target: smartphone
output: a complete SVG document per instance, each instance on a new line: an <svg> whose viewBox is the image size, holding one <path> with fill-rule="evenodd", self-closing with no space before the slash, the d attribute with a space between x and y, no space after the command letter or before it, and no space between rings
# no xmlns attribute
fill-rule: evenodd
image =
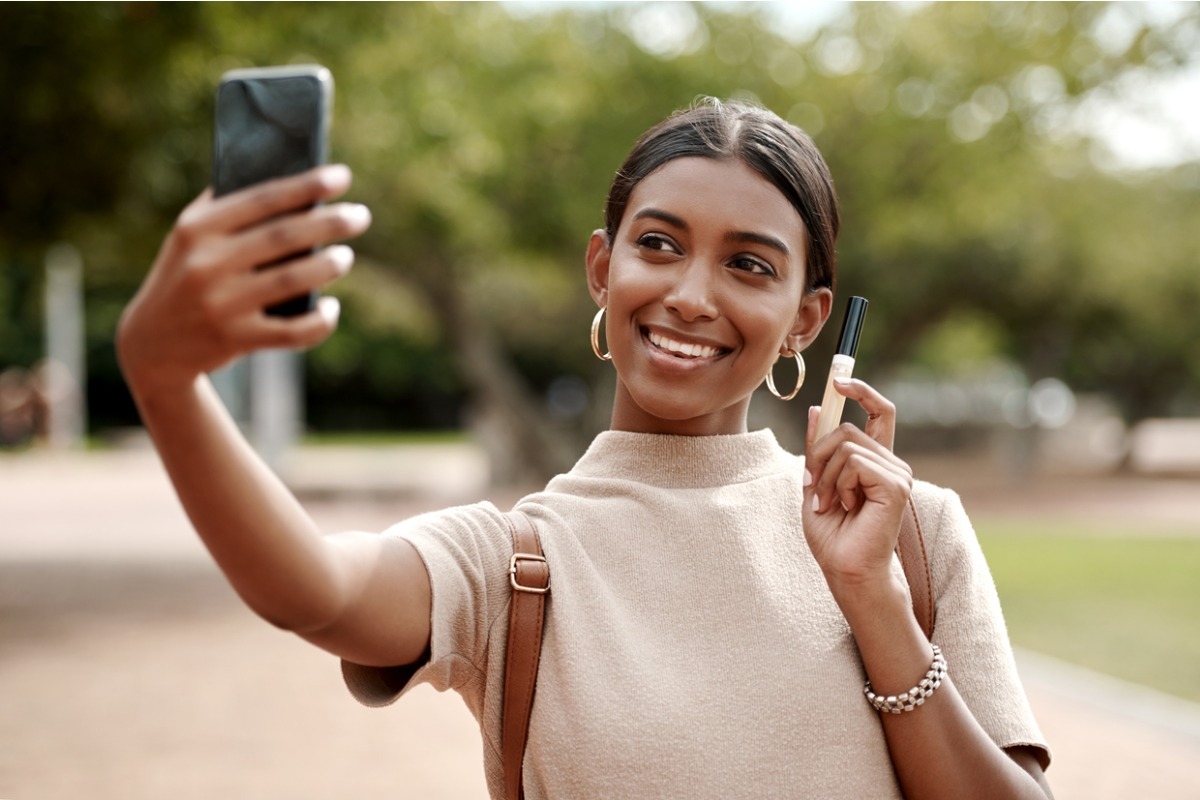
<svg viewBox="0 0 1200 800"><path fill-rule="evenodd" d="M216 93L212 171L213 194L220 196L268 179L299 173L327 161L333 90L333 79L329 70L319 65L290 66L231 70L223 75ZM269 307L267 313L282 316L293 316L309 312L316 306L317 294L313 292Z"/></svg>

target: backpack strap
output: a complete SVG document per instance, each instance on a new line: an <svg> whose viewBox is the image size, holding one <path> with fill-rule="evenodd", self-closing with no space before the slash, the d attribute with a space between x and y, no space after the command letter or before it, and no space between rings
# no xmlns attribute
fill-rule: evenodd
<svg viewBox="0 0 1200 800"><path fill-rule="evenodd" d="M522 776L525 748L541 649L546 594L550 591L550 573L534 524L524 512L514 511L504 515L509 523L513 539L513 551L509 572L512 590L505 668L502 722L502 748L505 795L508 800L519 800L523 797Z"/></svg>
<svg viewBox="0 0 1200 800"><path fill-rule="evenodd" d="M933 596L931 573L922 530L915 506L910 495L901 523L896 551L899 556L910 590L913 609L919 624L927 639L931 640L936 617L936 603Z"/></svg>

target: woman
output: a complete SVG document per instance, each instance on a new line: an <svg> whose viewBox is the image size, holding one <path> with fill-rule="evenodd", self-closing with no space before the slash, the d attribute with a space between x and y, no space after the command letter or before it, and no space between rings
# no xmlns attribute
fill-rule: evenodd
<svg viewBox="0 0 1200 800"><path fill-rule="evenodd" d="M913 480L908 466L891 452L896 417L893 405L862 380L843 382L837 390L868 411L865 431L848 424L813 442L816 409L810 409L806 460L783 452L769 431L746 432L749 400L778 357L799 354L815 339L831 312L838 211L828 168L807 135L765 110L707 100L645 133L613 181L603 230L593 232L586 257L588 286L603 315L608 352L618 376L612 423L572 470L517 505L534 521L554 574L525 767L526 797L1050 797L1042 772L1049 756L1017 678L993 585L965 514L954 494ZM261 308L345 275L353 257L344 245L326 246L281 268L256 272L255 265L361 233L371 222L366 208L348 204L316 205L348 189L349 171L331 166L215 200L206 192L184 211L119 327L118 348L127 379L191 520L237 591L264 618L341 657L350 687L363 702L382 705L418 681L457 690L480 721L489 789L502 797L499 716L511 543L502 512L487 503L416 517L380 536L354 533L322 538L304 510L253 453L226 414L203 374L258 346L314 346L336 326L336 302L324 297L316 313L293 319L267 317ZM932 645L917 625L902 572L892 556L909 494L923 517L939 614ZM863 680L881 695L900 694L945 658L950 673L924 704L907 712L881 714L863 697Z"/></svg>

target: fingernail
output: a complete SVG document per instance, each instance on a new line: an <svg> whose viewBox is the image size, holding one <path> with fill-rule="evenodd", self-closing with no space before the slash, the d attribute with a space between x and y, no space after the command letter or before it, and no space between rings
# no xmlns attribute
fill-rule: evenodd
<svg viewBox="0 0 1200 800"><path fill-rule="evenodd" d="M338 245L334 245L329 248L329 253L339 274L344 275L350 271L354 261L354 250L347 245Z"/></svg>
<svg viewBox="0 0 1200 800"><path fill-rule="evenodd" d="M323 296L318 301L317 309L322 318L331 325L336 324L340 316L340 303L337 298L330 296Z"/></svg>
<svg viewBox="0 0 1200 800"><path fill-rule="evenodd" d="M332 187L345 185L350 182L352 175L349 167L343 164L331 164L325 166L320 173L323 181L328 185Z"/></svg>
<svg viewBox="0 0 1200 800"><path fill-rule="evenodd" d="M812 508L815 514L820 512L820 498L818 495L814 494L812 502Z"/></svg>
<svg viewBox="0 0 1200 800"><path fill-rule="evenodd" d="M371 212L367 206L355 203L346 203L342 212L346 220L356 225L364 225L369 224L372 218Z"/></svg>
<svg viewBox="0 0 1200 800"><path fill-rule="evenodd" d="M853 384L854 380L850 378L840 377L834 377L833 382L839 386L845 387Z"/></svg>
<svg viewBox="0 0 1200 800"><path fill-rule="evenodd" d="M813 478L811 473L807 468L803 472L803 486L806 487L810 486L813 482Z"/></svg>

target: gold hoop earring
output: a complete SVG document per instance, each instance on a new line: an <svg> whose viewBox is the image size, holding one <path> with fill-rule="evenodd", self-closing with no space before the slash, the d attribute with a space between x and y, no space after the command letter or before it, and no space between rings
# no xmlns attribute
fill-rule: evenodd
<svg viewBox="0 0 1200 800"><path fill-rule="evenodd" d="M599 335L601 322L606 309L602 306L593 319L591 327L591 346L596 356L601 360L608 361L612 358L610 353L602 353L600 348Z"/></svg>
<svg viewBox="0 0 1200 800"><path fill-rule="evenodd" d="M805 363L800 352L790 350L780 355L782 356L790 355L795 358L798 370L798 374L795 386L791 392L785 396L780 393L777 389L773 377L773 364L771 370L767 371L766 382L769 390L773 395L781 400L787 401L793 399L797 394L801 388L805 379L806 369Z"/></svg>

